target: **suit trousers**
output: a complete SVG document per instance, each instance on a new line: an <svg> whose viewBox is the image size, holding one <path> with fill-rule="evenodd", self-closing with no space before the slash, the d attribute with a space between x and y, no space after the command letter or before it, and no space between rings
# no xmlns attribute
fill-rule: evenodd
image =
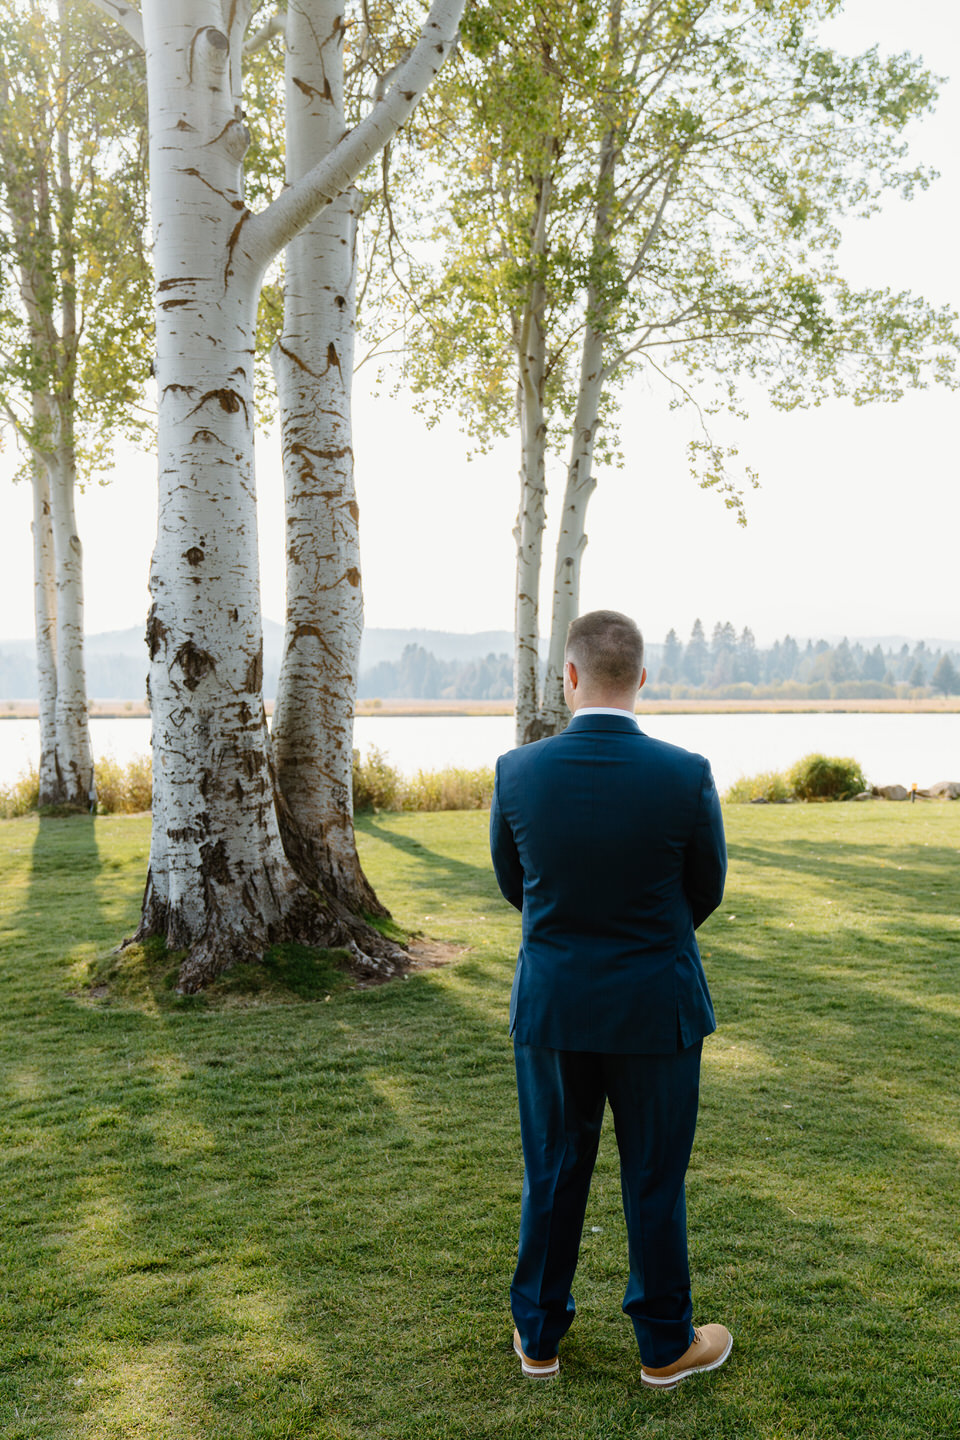
<svg viewBox="0 0 960 1440"><path fill-rule="evenodd" d="M518 1261L511 1288L511 1308L525 1354L534 1359L552 1359L576 1312L571 1288L577 1263L588 1194L598 1148L606 1099L610 1101L620 1159L621 1189L628 1240L629 1276L622 1308L633 1323L643 1363L654 1368L673 1363L693 1341L684 1184L696 1127L702 1040L670 1054L614 1054L557 1050L514 1042L524 1167Z"/></svg>

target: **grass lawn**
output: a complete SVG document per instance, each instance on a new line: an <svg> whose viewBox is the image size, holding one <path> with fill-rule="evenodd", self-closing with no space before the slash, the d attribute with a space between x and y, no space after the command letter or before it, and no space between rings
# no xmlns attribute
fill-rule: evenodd
<svg viewBox="0 0 960 1440"><path fill-rule="evenodd" d="M631 1325L619 1311L626 1274L615 1148L608 1125L592 1193L576 1290L579 1316L563 1348L559 1382L523 1382L511 1351L507 1291L514 1256L521 1167L506 1016L518 922L494 890L482 813L380 815L360 821L363 861L402 925L469 948L453 963L374 990L352 991L330 966L296 950L278 956L261 990L240 976L211 999L178 1000L157 976L157 958L129 951L108 992L101 985L111 945L134 928L149 842L147 818L20 820L0 823L3 1141L0 1177L0 1431L6 1440L99 1437L242 1440L264 1437L382 1440L660 1437L681 1440L954 1440L960 1433L958 1165L960 1158L960 804L879 804L731 808L729 898L700 934L721 1030L706 1043L701 1122L687 1189L697 1318L729 1323L736 1345L727 1367L664 1395L641 1390Z"/></svg>

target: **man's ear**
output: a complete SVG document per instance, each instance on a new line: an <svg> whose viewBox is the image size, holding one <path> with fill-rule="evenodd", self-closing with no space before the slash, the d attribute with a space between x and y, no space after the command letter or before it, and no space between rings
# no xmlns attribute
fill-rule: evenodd
<svg viewBox="0 0 960 1440"><path fill-rule="evenodd" d="M569 677L571 687L575 690L578 684L578 676L576 667L573 661L568 659L565 663L568 667Z"/></svg>
<svg viewBox="0 0 960 1440"><path fill-rule="evenodd" d="M641 670L641 674L638 685L638 690L642 688L646 681L647 676L647 672L645 667Z"/></svg>

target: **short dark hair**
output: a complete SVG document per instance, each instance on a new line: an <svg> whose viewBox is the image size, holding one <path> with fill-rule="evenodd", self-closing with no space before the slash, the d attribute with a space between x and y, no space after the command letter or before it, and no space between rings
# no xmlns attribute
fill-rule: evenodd
<svg viewBox="0 0 960 1440"><path fill-rule="evenodd" d="M605 688L622 689L639 685L644 659L644 641L640 630L634 621L622 613L610 610L595 610L570 622L566 641L566 653L587 680Z"/></svg>

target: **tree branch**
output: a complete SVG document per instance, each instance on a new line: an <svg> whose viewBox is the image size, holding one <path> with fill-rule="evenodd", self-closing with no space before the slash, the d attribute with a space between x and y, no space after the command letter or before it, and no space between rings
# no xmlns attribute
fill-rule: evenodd
<svg viewBox="0 0 960 1440"><path fill-rule="evenodd" d="M140 48L144 49L144 36L142 19L139 13L123 0L90 0L91 4L112 19L119 23Z"/></svg>
<svg viewBox="0 0 960 1440"><path fill-rule="evenodd" d="M295 184L286 189L266 210L252 217L245 228L244 249L261 270L331 201L350 185L408 118L453 46L465 0L434 0L413 52L400 69L384 99L323 159Z"/></svg>
<svg viewBox="0 0 960 1440"><path fill-rule="evenodd" d="M252 36L244 42L243 51L245 55L251 54L265 45L276 35L286 36L286 14L276 13Z"/></svg>

